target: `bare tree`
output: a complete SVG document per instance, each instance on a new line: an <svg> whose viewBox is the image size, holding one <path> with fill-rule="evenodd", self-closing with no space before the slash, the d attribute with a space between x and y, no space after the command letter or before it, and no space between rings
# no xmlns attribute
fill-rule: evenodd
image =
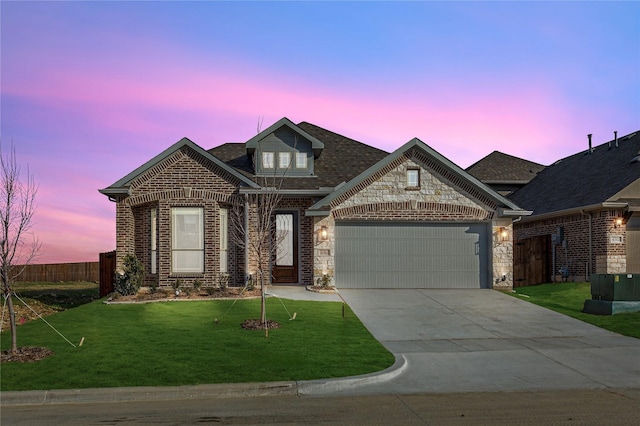
<svg viewBox="0 0 640 426"><path fill-rule="evenodd" d="M281 191L285 176L290 166L280 170L274 165L274 172L257 174L257 162L260 161L261 150L259 142L252 159L255 180L260 189L244 194L244 207L240 204L234 205L231 214L232 239L237 246L244 249L248 264L251 258L255 259L259 284L261 288L261 309L260 322L267 330L266 307L266 286L271 280L270 266L272 261L279 257L283 235L278 235L275 212L283 197ZM278 152L274 152L274 163L278 158ZM260 133L260 125L257 132Z"/></svg>
<svg viewBox="0 0 640 426"><path fill-rule="evenodd" d="M40 252L41 244L32 232L33 218L36 210L35 201L38 187L28 169L24 181L20 180L20 170L13 145L9 154L5 156L0 143L0 171L2 180L0 191L0 224L2 231L0 246L0 278L2 282L3 292L8 306L11 331L11 353L17 353L16 320L12 297L13 292L11 285L29 263L33 261ZM31 243L24 241L31 235ZM18 263L23 266L17 268Z"/></svg>

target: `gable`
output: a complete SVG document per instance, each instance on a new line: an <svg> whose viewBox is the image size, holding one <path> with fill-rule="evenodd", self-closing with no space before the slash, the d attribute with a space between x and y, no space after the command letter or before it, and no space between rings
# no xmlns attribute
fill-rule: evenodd
<svg viewBox="0 0 640 426"><path fill-rule="evenodd" d="M151 192L162 191L167 189L184 188L211 190L222 193L233 193L240 184L240 180L219 166L210 162L188 147L183 147L134 179L130 184L129 195L134 196Z"/></svg>
<svg viewBox="0 0 640 426"><path fill-rule="evenodd" d="M130 173L106 188L99 190L99 192L109 197L120 196L127 196L130 192L132 183L143 180L145 176L152 174L174 161L182 155L188 153L201 164L216 170L229 181L235 180L239 186L257 187L257 184L220 160L191 141L187 138L183 138L165 150Z"/></svg>
<svg viewBox="0 0 640 426"><path fill-rule="evenodd" d="M365 182L331 203L332 209L340 209L364 204L387 203L410 203L415 200L419 200L424 203L455 205L488 210L496 210L496 204L480 194L475 194L480 198L484 198L484 203L459 189L453 183L426 167L416 151L412 150L374 175ZM419 179L419 186L409 186L406 173L410 170L415 170Z"/></svg>
<svg viewBox="0 0 640 426"><path fill-rule="evenodd" d="M427 205L453 205L495 212L501 216L522 216L530 214L517 206L473 177L437 152L417 139L413 139L344 185L338 190L313 205L309 210L308 215L323 215L338 207L344 208L348 205L346 201L360 193L382 204L385 199L395 198L394 202L409 203L414 209L418 201ZM420 169L421 188L406 189L406 170L411 167Z"/></svg>

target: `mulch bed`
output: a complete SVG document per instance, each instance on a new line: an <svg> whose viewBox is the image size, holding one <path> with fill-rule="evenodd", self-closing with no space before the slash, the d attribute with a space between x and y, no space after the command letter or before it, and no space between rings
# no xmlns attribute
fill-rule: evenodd
<svg viewBox="0 0 640 426"><path fill-rule="evenodd" d="M9 351L2 351L0 354L0 363L11 362L32 362L41 360L53 355L54 355L54 352L46 348L42 347L20 347L15 354L14 354Z"/></svg>
<svg viewBox="0 0 640 426"><path fill-rule="evenodd" d="M259 288L249 291L233 287L235 288L215 289L208 291L203 290L197 291L181 290L177 296L174 290L160 289L155 292L150 292L145 288L134 295L124 296L114 293L107 300L108 303L140 303L160 301L191 300L229 299L259 297L261 293Z"/></svg>
<svg viewBox="0 0 640 426"><path fill-rule="evenodd" d="M264 324L261 323L260 319L249 319L244 321L241 325L242 329L253 330L264 330L265 328ZM278 322L271 320L267 320L267 329L276 329L280 328L280 324Z"/></svg>

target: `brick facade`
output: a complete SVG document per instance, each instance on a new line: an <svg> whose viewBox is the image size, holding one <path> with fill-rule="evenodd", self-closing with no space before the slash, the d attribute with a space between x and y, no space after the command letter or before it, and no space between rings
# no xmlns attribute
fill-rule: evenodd
<svg viewBox="0 0 640 426"><path fill-rule="evenodd" d="M163 286L171 286L179 278L185 286L190 286L197 278L206 286L217 285L220 275L219 239L220 235L219 210L223 208L230 209L242 207L242 199L237 193L238 181L234 177L207 161L189 148L186 147L177 151L152 168L136 178L131 184L130 195L116 200L117 258L117 267L121 268L124 255L128 253L134 254L142 261L146 272L145 285L156 284ZM172 207L203 207L204 231L204 274L176 274L171 272L171 211ZM244 252L232 244L231 228L229 230L228 270L231 282L242 283L244 279ZM157 274L151 274L151 210L157 211Z"/></svg>
<svg viewBox="0 0 640 426"><path fill-rule="evenodd" d="M229 211L227 268L232 285L242 285L249 274L255 274L258 269L258 256L250 250L247 263L244 247L237 242L243 236L233 235L235 217L237 223L244 224L244 208L247 201L249 223L255 223L259 219L257 204L239 193L240 179L223 168L216 165L188 146L183 146L137 176L129 183L129 194L116 197L117 259L119 269L125 253L133 253L142 261L147 272L145 279L147 285L171 286L179 278L185 286L190 286L197 279L205 286L218 286L220 275L220 230L219 211L223 208ZM511 219L496 218L497 206L495 201L467 181L431 159L418 149L411 149L331 202L331 214L327 217L305 216L307 209L319 200L308 196L286 196L281 199L276 211L296 211L298 218L298 284L309 285L324 275L335 276L335 221L355 220L448 222L455 223L485 223L492 232L492 252L488 254L493 288L512 288L512 268L513 246L510 239L503 241L496 236L502 227L511 232ZM204 247L204 272L196 274L172 273L171 216L173 207L198 207L203 209ZM152 211L156 216L157 236L156 273L151 273L151 259ZM419 170L419 186L407 187L407 169ZM327 231L326 239L319 238L320 231L324 226ZM249 232L249 238L255 240L255 229Z"/></svg>
<svg viewBox="0 0 640 426"><path fill-rule="evenodd" d="M566 248L561 245L556 245L556 254L555 271L549 271L550 275L560 279L560 268L568 264L569 280L581 281L588 280L591 273L622 273L626 271L626 234L625 225L615 226L615 219L624 215L620 210L608 209L599 210L554 217L540 220L532 220L521 223L516 223L514 227L514 240L517 241L541 235L553 235L558 228L562 226L567 244ZM591 221L591 249L589 243L589 235Z"/></svg>

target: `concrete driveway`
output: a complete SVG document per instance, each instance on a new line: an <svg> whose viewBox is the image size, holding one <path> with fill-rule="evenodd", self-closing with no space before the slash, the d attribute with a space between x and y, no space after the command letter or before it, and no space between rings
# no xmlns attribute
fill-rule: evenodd
<svg viewBox="0 0 640 426"><path fill-rule="evenodd" d="M399 290L356 290L346 289L339 292L374 336L400 360L394 368L376 379L375 375L366 380L355 381L347 387L344 381L327 381L325 386L301 386L302 394L330 392L337 394L505 391L610 388L640 388L640 340L610 332L493 290L447 290L435 289Z"/></svg>

